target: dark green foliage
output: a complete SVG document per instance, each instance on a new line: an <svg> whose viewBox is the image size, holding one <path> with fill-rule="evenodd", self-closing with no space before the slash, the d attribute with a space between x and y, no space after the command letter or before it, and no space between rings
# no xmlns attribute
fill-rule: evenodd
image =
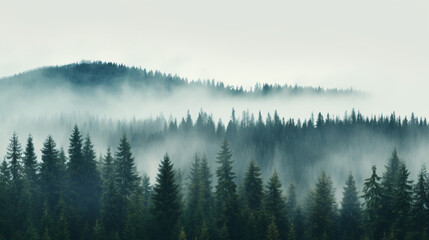
<svg viewBox="0 0 429 240"><path fill-rule="evenodd" d="M245 175L244 182L244 196L247 207L254 211L260 210L262 206L263 194L263 185L261 175L260 168L256 166L253 160L252 160L249 165L248 169Z"/></svg>
<svg viewBox="0 0 429 240"><path fill-rule="evenodd" d="M394 192L393 212L395 217L393 224L392 232L393 232L395 239L401 240L405 239L405 235L410 226L409 222L412 197L412 181L409 180L409 173L406 168L405 164L401 163L398 170L398 175L396 181Z"/></svg>
<svg viewBox="0 0 429 240"><path fill-rule="evenodd" d="M310 211L309 221L311 232L311 236L315 239L323 239L325 235L329 239L333 239L335 235L335 227L336 213L334 193L333 191L332 182L325 172L322 172L313 192L313 202Z"/></svg>
<svg viewBox="0 0 429 240"><path fill-rule="evenodd" d="M48 136L44 143L42 151L42 161L40 171L41 185L43 193L43 201L45 201L50 209L57 205L61 195L63 183L58 180L62 178L61 164L55 142L51 136Z"/></svg>
<svg viewBox="0 0 429 240"><path fill-rule="evenodd" d="M168 155L166 154L160 164L158 170L158 174L156 179L156 183L153 189L153 206L152 208L153 222L155 230L155 239L164 240L172 240L177 238L179 232L178 225L179 217L181 213L181 208L179 186L175 181L176 178L172 163Z"/></svg>
<svg viewBox="0 0 429 240"><path fill-rule="evenodd" d="M409 239L428 239L428 176L423 166L413 187L407 168L394 151L386 166L386 171L381 179L373 166L372 175L364 182L363 195L364 204L361 211L355 179L349 174L344 188L341 208L337 214L331 179L323 172L304 205L296 193L295 187L291 184L285 198L280 178L275 171L267 183L265 192L260 170L255 161L251 161L245 173L241 176L233 171L232 153L226 141L222 144L217 156L216 187L213 193L208 158L195 156L190 172L180 171L189 174L187 178L175 171L167 154L160 164L155 186L153 190L148 176L144 175L141 181L137 173L129 142L123 137L114 158L110 150L97 164L94 149L89 136L82 140L76 126L71 137L69 156L62 149L58 150L52 137L48 137L43 145L40 167L37 162L32 137L28 138L23 156L16 133L12 136L5 159L0 166L0 239L58 240L77 239L137 240L150 239L249 240L272 239L298 240L327 239L367 239L371 240L388 239L402 240ZM275 113L273 119L268 118L265 124L260 120L255 126L277 128L283 123ZM201 113L196 124L203 129L208 117ZM317 128L326 129L330 119L323 120L319 117ZM181 197L185 190L180 188L188 185L184 207ZM240 180L240 199L237 193L236 179ZM83 186L74 185L77 179ZM353 121L360 122L358 114ZM391 219L384 218L387 213Z"/></svg>
<svg viewBox="0 0 429 240"><path fill-rule="evenodd" d="M350 174L347 179L346 184L343 191L343 198L341 203L340 220L340 233L343 239L356 240L360 239L361 233L360 223L361 215L361 211L359 199L354 178L350 172Z"/></svg>
<svg viewBox="0 0 429 240"><path fill-rule="evenodd" d="M267 213L271 218L279 232L281 240L287 238L287 234L289 227L289 221L287 216L286 207L285 197L283 195L281 182L277 174L276 169L272 176L269 180L266 189L265 207Z"/></svg>
<svg viewBox="0 0 429 240"><path fill-rule="evenodd" d="M218 153L217 162L220 165L216 171L217 181L215 196L216 196L216 213L217 225L222 237L226 238L227 237L231 239L239 239L240 232L239 231L239 225L238 221L239 217L238 206L238 196L236 192L236 185L234 181L235 174L232 170L232 165L233 161L231 160L232 154L225 139Z"/></svg>
<svg viewBox="0 0 429 240"><path fill-rule="evenodd" d="M117 205L116 203L117 210L116 223L118 227L118 231L120 235L123 231L127 215L127 207L132 194L137 188L139 184L140 179L137 174L134 159L132 155L130 143L125 135L121 139L119 145L115 154L114 165L115 169L114 174L114 184L117 191Z"/></svg>
<svg viewBox="0 0 429 240"><path fill-rule="evenodd" d="M115 182L115 172L114 161L109 147L107 153L104 159L104 165L102 170L103 174L102 194L100 203L101 207L101 219L105 230L108 235L112 235L119 230L117 226L116 221L118 221L120 214L119 210L121 209L119 205L120 204L118 191Z"/></svg>
<svg viewBox="0 0 429 240"><path fill-rule="evenodd" d="M383 219L382 218L382 190L380 184L380 178L376 172L376 166L372 166L372 173L371 178L365 179L363 191L363 197L365 201L364 206L365 206L363 222L364 222L366 235L369 239L373 240L377 240L382 238L383 234L382 223Z"/></svg>
<svg viewBox="0 0 429 240"><path fill-rule="evenodd" d="M413 197L411 215L411 219L414 224L413 225L414 233L417 237L421 238L429 229L429 211L428 207L429 207L428 201L429 195L429 183L426 167L423 165L418 175L417 181L415 185L413 191Z"/></svg>

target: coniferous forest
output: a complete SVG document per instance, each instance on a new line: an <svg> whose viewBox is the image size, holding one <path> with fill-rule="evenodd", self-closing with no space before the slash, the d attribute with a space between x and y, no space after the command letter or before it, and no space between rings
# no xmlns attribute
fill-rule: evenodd
<svg viewBox="0 0 429 240"><path fill-rule="evenodd" d="M0 239L56 239L60 240L75 239L121 239L125 240L142 239L164 240L177 239L220 239L268 239L306 240L321 239L367 239L371 240L388 239L429 239L429 179L424 165L416 176L411 176L406 164L400 157L400 153L394 148L383 166L372 166L367 172L362 188L358 187L354 176L350 173L343 185L342 199L336 199L331 178L324 170L318 173L317 180L307 189L305 198L298 198L295 184L285 186L278 174L282 169L274 169L268 179L264 182L259 164L251 159L240 177L234 167L235 155L226 136L217 147L216 159L209 159L203 154L195 154L185 177L175 165L175 160L166 153L160 153L156 180L138 173L132 147L126 134L117 139L117 147L107 149L98 158L90 135L83 135L76 124L69 135L69 144L66 149L58 147L52 136L45 138L39 157L31 136L23 143L14 133L10 138L5 159L0 165ZM317 125L310 127L316 130L330 122L319 119ZM420 127L417 120L417 126L407 123L406 127ZM426 129L426 122L421 122L421 128ZM404 125L400 122L397 128L403 129ZM365 120L359 120L361 124L365 124Z"/></svg>

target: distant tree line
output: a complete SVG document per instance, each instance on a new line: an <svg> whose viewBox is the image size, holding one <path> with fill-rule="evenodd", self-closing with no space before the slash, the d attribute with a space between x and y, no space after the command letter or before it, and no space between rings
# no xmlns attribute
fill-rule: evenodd
<svg viewBox="0 0 429 240"><path fill-rule="evenodd" d="M143 87L153 86L158 89L171 90L177 87L184 87L208 89L214 93L221 93L233 96L267 96L275 94L294 95L308 94L317 95L325 94L330 95L349 95L357 92L351 89L326 89L319 87L306 87L295 85L263 84L257 83L253 88L246 90L241 86L233 86L212 80L198 80L190 81L177 75L167 74L159 71L155 71L134 67L127 67L126 65L109 62L95 61L97 62L83 61L82 62L59 66L45 67L15 75L1 80L6 83L33 85L41 84L40 87L46 87L52 84L66 83L78 88L94 86L104 87L113 91L117 90L117 86L126 83L136 87L141 87L142 91L147 90Z"/></svg>
<svg viewBox="0 0 429 240"><path fill-rule="evenodd" d="M187 239L216 240L239 239L272 240L367 239L371 240L388 239L429 239L429 181L426 169L423 165L415 183L411 181L405 163L399 159L396 148L386 164L384 174L378 175L376 165L369 172L361 192L357 189L354 177L350 174L345 183L341 203L337 204L331 179L325 172L321 172L319 178L303 201L296 197L295 185L291 184L285 193L276 169L266 184L261 176L261 170L255 161L249 161L242 180L238 180L233 164L235 158L227 140L223 140L216 156L216 170L210 170L209 163L212 159L195 154L186 183L167 153L160 162L155 184L151 185L149 177L137 173L135 162L130 143L126 136L122 136L115 151L108 148L103 157L97 159L90 136L83 137L76 125L70 137L67 152L63 149L58 149L53 138L49 136L45 141L38 161L31 135L27 140L25 147L21 146L16 133L11 137L6 156L0 167L0 239L50 239L54 240L81 239L121 239L125 240L146 239L160 240Z"/></svg>

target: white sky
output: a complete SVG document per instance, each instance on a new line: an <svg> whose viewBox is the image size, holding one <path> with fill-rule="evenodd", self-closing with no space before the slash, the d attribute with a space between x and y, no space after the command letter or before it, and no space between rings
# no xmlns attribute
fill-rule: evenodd
<svg viewBox="0 0 429 240"><path fill-rule="evenodd" d="M429 101L424 89L429 89L429 0L331 0L233 1L219 0L215 1L195 0L168 1L162 0L116 1L108 0L98 1L79 0L71 1L45 0L31 1L16 0L12 1L0 0L0 76L5 76L46 65L61 65L86 59L117 62L180 75L192 79L213 79L248 88L258 82L298 84L345 88L352 87L367 91L389 87L399 93L410 86L414 89L407 94L415 93Z"/></svg>

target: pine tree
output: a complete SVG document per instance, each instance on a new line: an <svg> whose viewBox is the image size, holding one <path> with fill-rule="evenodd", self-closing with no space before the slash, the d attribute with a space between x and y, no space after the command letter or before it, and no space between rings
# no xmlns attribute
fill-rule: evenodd
<svg viewBox="0 0 429 240"><path fill-rule="evenodd" d="M266 211L269 216L273 217L275 224L279 231L280 237L281 239L285 239L287 236L287 232L289 228L289 222L287 217L285 197L283 195L281 182L277 174L277 171L275 170L272 176L269 180L266 189L266 194L265 205Z"/></svg>
<svg viewBox="0 0 429 240"><path fill-rule="evenodd" d="M409 219L411 206L412 196L412 181L408 180L409 174L408 170L406 168L405 164L401 163L399 167L398 176L396 180L396 186L394 190L394 201L393 210L395 218L393 224L393 231L395 239L400 240L405 239L406 232L409 227Z"/></svg>
<svg viewBox="0 0 429 240"><path fill-rule="evenodd" d="M36 157L32 136L30 135L27 140L27 143L23 159L24 167L24 171L25 177L29 183L32 194L35 195L37 191L38 193L37 184L39 179L38 178L38 169L39 167L37 161L37 155Z"/></svg>
<svg viewBox="0 0 429 240"><path fill-rule="evenodd" d="M9 221L11 224L12 229L9 229L16 234L25 229L21 229L23 223L26 219L25 212L20 212L24 207L20 205L22 198L24 184L23 180L23 169L21 163L22 159L22 149L17 136L15 132L11 138L7 150L6 158L9 160L10 186L7 190L7 196L9 200L9 210L11 214L9 217Z"/></svg>
<svg viewBox="0 0 429 240"><path fill-rule="evenodd" d="M363 197L365 201L364 205L365 207L364 211L364 215L365 231L370 240L376 240L381 239L383 235L382 222L382 190L380 184L380 178L376 172L376 166L372 166L372 173L371 178L365 179L363 193Z"/></svg>
<svg viewBox="0 0 429 240"><path fill-rule="evenodd" d="M117 210L117 216L116 223L118 227L120 236L123 231L125 224L127 213L127 207L132 194L136 189L138 185L140 180L137 174L134 159L131 152L131 147L125 134L121 139L119 145L115 154L114 164L115 168L114 175L115 173L115 186L117 190L118 195Z"/></svg>
<svg viewBox="0 0 429 240"><path fill-rule="evenodd" d="M233 239L239 239L239 225L238 221L239 215L237 211L238 209L238 196L236 192L236 185L234 182L235 174L232 170L232 165L233 163L231 159L232 155L228 145L227 141L225 140L222 145L217 157L217 163L220 165L216 171L216 175L218 179L216 190L216 201L217 217L216 217L219 230L222 232L222 229L226 228L226 235L224 232L223 236L227 236Z"/></svg>
<svg viewBox="0 0 429 240"><path fill-rule="evenodd" d="M255 165L253 159L250 163L246 173L245 172L244 185L244 196L246 203L247 207L249 207L252 211L256 211L261 209L262 205L263 195L263 186L260 169L259 167Z"/></svg>
<svg viewBox="0 0 429 240"><path fill-rule="evenodd" d="M322 239L324 235L330 239L334 237L335 231L335 217L336 219L335 199L332 184L332 182L325 172L322 172L321 176L316 184L314 191L313 199L313 203L310 210L310 214L309 218L310 222L311 234L315 239Z"/></svg>
<svg viewBox="0 0 429 240"><path fill-rule="evenodd" d="M140 180L136 172L136 168L133 155L132 156L130 143L125 135L121 139L115 155L116 156L115 160L116 174L115 180L120 194L122 196L127 200L135 190L138 185Z"/></svg>
<svg viewBox="0 0 429 240"><path fill-rule="evenodd" d="M190 180L189 185L189 189L187 199L187 204L185 213L185 219L186 219L185 223L186 231L190 239L194 239L201 231L201 226L203 219L203 215L201 203L201 187L202 187L201 183L200 164L200 160L196 154L192 163L189 178Z"/></svg>
<svg viewBox="0 0 429 240"><path fill-rule="evenodd" d="M281 239L280 236L278 229L278 228L275 222L275 218L273 216L273 218L269 226L268 225L266 240L279 240Z"/></svg>
<svg viewBox="0 0 429 240"><path fill-rule="evenodd" d="M152 208L153 222L156 229L156 239L163 240L171 240L177 238L178 231L177 227L181 211L181 202L178 184L175 181L175 172L173 168L173 165L168 155L166 154L160 164L158 169L158 173L153 191L153 206Z"/></svg>
<svg viewBox="0 0 429 240"><path fill-rule="evenodd" d="M70 239L70 234L69 232L68 225L65 212L66 208L65 203L61 198L60 200L57 207L59 212L59 216L57 221L56 222L56 230L54 234L55 234L55 239L59 239L66 240Z"/></svg>
<svg viewBox="0 0 429 240"><path fill-rule="evenodd" d="M58 151L56 148L56 144L52 137L48 136L44 143L42 151L42 160L40 172L40 177L41 181L42 191L44 195L44 199L47 203L48 208L51 209L57 204L60 198L62 189L61 175L60 162L58 155Z"/></svg>
<svg viewBox="0 0 429 240"><path fill-rule="evenodd" d="M354 178L351 173L350 173L346 181L346 186L344 187L342 203L341 202L342 207L340 213L340 228L342 232L343 239L357 240L360 239L360 227L361 211L360 206L357 189L356 188L356 184Z"/></svg>
<svg viewBox="0 0 429 240"><path fill-rule="evenodd" d="M386 233L390 233L392 229L391 229L393 222L396 217L394 211L394 206L395 190L397 181L398 173L401 161L400 161L395 148L390 159L389 158L388 163L386 166L386 171L383 175L381 183L382 191L382 223L383 221L382 230Z"/></svg>
<svg viewBox="0 0 429 240"><path fill-rule="evenodd" d="M418 237L422 237L422 236L426 229L429 224L429 211L427 207L428 198L429 190L427 184L428 180L426 168L423 164L418 175L417 181L414 187L413 191L412 212L412 219L413 225L414 230Z"/></svg>
<svg viewBox="0 0 429 240"><path fill-rule="evenodd" d="M10 234L11 226L11 222L9 221L10 211L8 193L10 181L10 175L8 163L4 159L0 167L0 210L1 208L0 215L0 237L2 237L7 238Z"/></svg>
<svg viewBox="0 0 429 240"><path fill-rule="evenodd" d="M83 176L82 181L84 185L81 192L80 201L82 204L81 209L84 223L88 221L89 227L93 228L99 209L99 203L101 192L101 181L99 173L97 169L96 155L89 135L85 139L83 148L82 152L84 161L82 166L83 170L82 172Z"/></svg>
<svg viewBox="0 0 429 240"><path fill-rule="evenodd" d="M114 162L110 149L108 147L106 156L104 158L104 165L102 170L103 174L102 194L101 199L101 216L103 228L107 231L107 235L111 235L119 230L117 226L118 214L120 207L118 206L119 202L119 198L117 190L115 183Z"/></svg>
<svg viewBox="0 0 429 240"><path fill-rule="evenodd" d="M294 219L296 214L297 200L295 186L293 183L291 183L288 190L286 206L288 214L291 219Z"/></svg>

